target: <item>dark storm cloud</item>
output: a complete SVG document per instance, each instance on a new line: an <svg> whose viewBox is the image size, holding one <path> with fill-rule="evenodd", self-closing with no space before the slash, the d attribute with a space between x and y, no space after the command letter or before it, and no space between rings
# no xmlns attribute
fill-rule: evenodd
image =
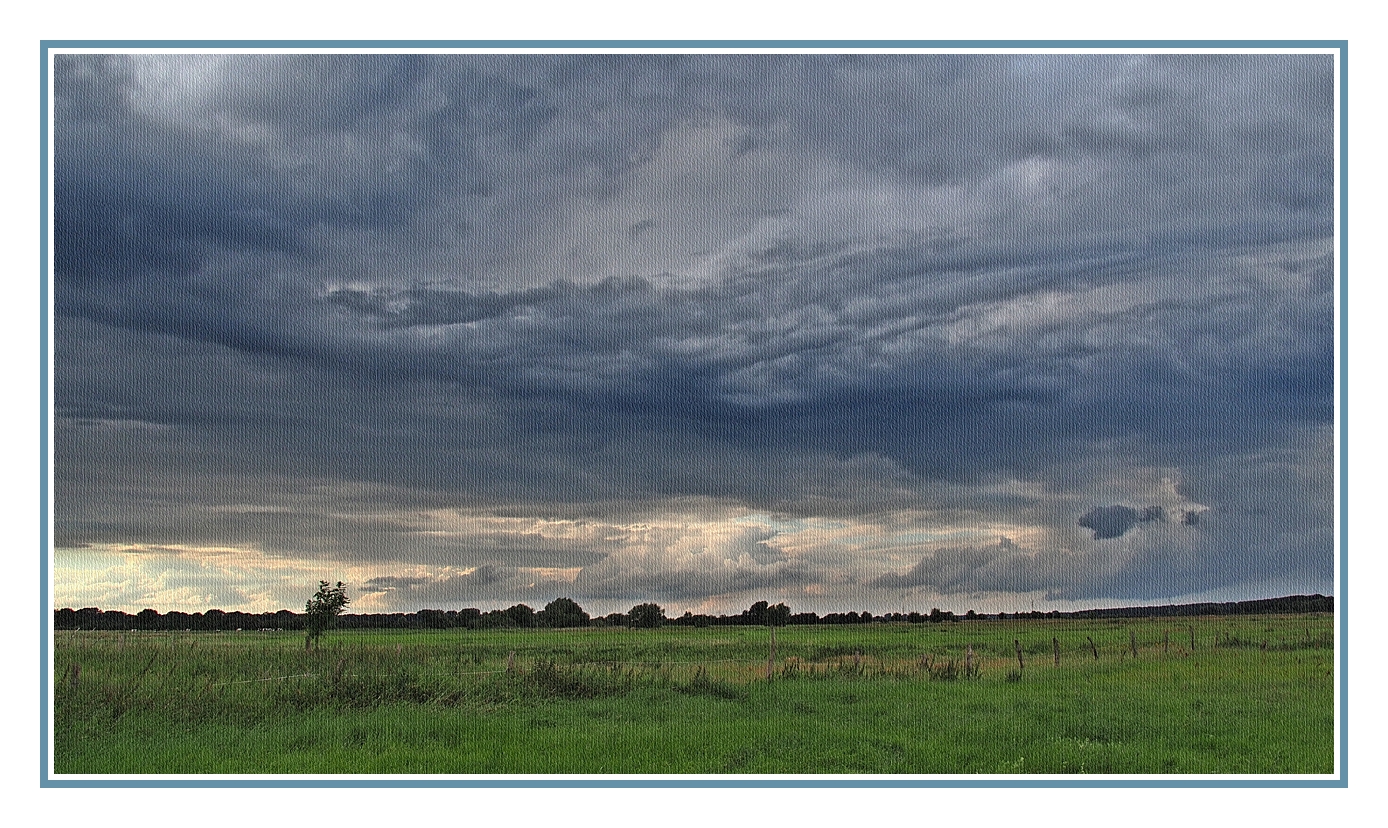
<svg viewBox="0 0 1388 828"><path fill-rule="evenodd" d="M1096 507L1079 518L1076 525L1094 530L1094 539L1108 539L1121 537L1133 526L1139 522L1161 521L1165 519L1164 510L1158 506L1151 506L1140 509L1119 505L1103 507ZM1196 514L1191 511L1185 514Z"/></svg>
<svg viewBox="0 0 1388 828"><path fill-rule="evenodd" d="M1220 461L1192 465L1188 479L1202 482L1178 497L1196 496L1215 506L1123 507L1096 508L1086 515L1095 526L1092 543L1077 539L1065 545L1054 540L1024 547L1005 537L993 546L948 546L929 553L903 572L886 572L870 584L885 591L932 590L943 594L1040 592L1049 600L1086 601L1118 600L1141 601L1157 598L1196 595L1257 582L1264 591L1288 590L1296 583L1331 584L1334 560L1334 538L1321 523L1333 502L1333 466L1316 460L1328 447L1328 431L1301 449L1274 451L1263 457L1242 459L1235 468L1214 468ZM1208 482L1218 482L1221 492L1204 491ZM1166 519L1167 510L1182 514L1179 520Z"/></svg>
<svg viewBox="0 0 1388 828"><path fill-rule="evenodd" d="M438 586L442 580L444 587L450 587L461 592L464 585L475 586L483 586L496 583L505 579L507 575L493 566L484 566L467 573L447 578L381 576L370 579L360 586L360 591L368 593L387 592L399 590L417 591L424 587Z"/></svg>
<svg viewBox="0 0 1388 828"><path fill-rule="evenodd" d="M1328 465L1315 448L1333 412L1332 63L1327 56L1255 55L989 55L57 56L54 70L56 533L64 542L255 543L277 553L484 567L583 566L576 584L604 597L636 586L679 598L823 579L823 571L792 559L692 568L600 538L556 539L518 530L431 534L411 516L429 507L628 515L678 498L705 498L793 515L878 515L956 498L960 514L1042 522L1083 542L1075 521L1106 543L1132 542L1143 506L1093 506L1147 495L1093 489L1136 468L1176 468L1206 492L1189 500L1216 508L1240 489L1235 477L1277 452ZM1313 513L1262 524L1277 549L1330 526L1330 513L1289 491L1273 508ZM1197 526L1174 511L1141 533L1149 542L1220 521L1202 512ZM1069 569L1017 563L1028 575L988 583L1078 582ZM1046 495L1011 499L985 488L1013 477L1036 481ZM267 490L286 492L275 510L217 511ZM1160 569L1132 565L1150 590L1165 590ZM1242 556L1234 569L1251 578L1270 564Z"/></svg>

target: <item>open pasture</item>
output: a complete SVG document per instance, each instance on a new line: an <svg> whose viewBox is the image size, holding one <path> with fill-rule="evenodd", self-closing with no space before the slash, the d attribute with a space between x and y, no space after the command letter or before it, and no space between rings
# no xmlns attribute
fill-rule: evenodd
<svg viewBox="0 0 1388 828"><path fill-rule="evenodd" d="M773 654L768 627L591 628L559 630L333 631L313 651L293 632L156 633L55 632L53 689L55 773L188 773L639 774L689 773L890 774L1332 773L1334 752L1333 629L1330 615L1099 620L1018 619L947 623L779 627Z"/></svg>

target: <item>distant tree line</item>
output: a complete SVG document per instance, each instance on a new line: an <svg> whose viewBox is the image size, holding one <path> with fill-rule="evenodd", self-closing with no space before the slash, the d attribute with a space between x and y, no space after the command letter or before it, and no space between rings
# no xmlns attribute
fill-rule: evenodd
<svg viewBox="0 0 1388 828"><path fill-rule="evenodd" d="M911 623L956 621L955 613L934 609L929 613L892 613L876 616L866 611L819 615L812 612L793 613L784 602L773 605L761 600L736 615L685 614L670 618L658 603L639 603L626 613L616 612L593 618L570 598L558 598L537 611L524 604L486 611L474 608L458 610L423 609L412 613L381 613L343 614L335 619L338 629L563 628L596 626L646 628L665 626L771 626L825 624ZM55 611L54 629L155 630L306 630L310 620L308 614L282 610L276 612L252 613L215 609L200 613L170 612L162 614L150 608L134 614L90 608L77 609L66 608ZM982 617L969 610L968 618Z"/></svg>
<svg viewBox="0 0 1388 828"><path fill-rule="evenodd" d="M1085 610L1063 613L1066 618L1153 617L1216 615L1329 613L1334 611L1334 597L1315 594L1243 601L1213 603L1209 602L1129 608Z"/></svg>
<svg viewBox="0 0 1388 828"><path fill-rule="evenodd" d="M594 626L648 628L666 625L699 627L722 626L774 626L824 624L933 623L995 619L1056 618L1113 618L1274 613L1333 612L1333 598L1318 594L1249 601L1088 610L983 614L969 610L962 615L936 608L927 613L914 612L875 615L868 611L820 614L812 612L792 613L785 603L771 605L761 600L736 615L685 614L670 618L657 603L641 603L628 610L593 618L570 598L557 598L538 611L524 604L486 611L474 608L451 610L424 609L411 613L343 614L335 620L338 629L565 628ZM90 608L77 609L66 608L54 611L55 630L306 630L309 615L286 610L258 614L214 609L202 613L160 612L148 608L134 614Z"/></svg>

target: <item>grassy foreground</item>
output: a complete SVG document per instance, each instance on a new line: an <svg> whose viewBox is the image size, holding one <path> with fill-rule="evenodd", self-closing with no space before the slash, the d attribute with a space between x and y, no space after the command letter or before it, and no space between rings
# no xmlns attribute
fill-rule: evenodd
<svg viewBox="0 0 1388 828"><path fill-rule="evenodd" d="M1334 741L1332 618L1322 615L1104 621L1035 620L778 628L773 676L768 682L769 630L749 627L482 631L330 632L321 648L307 653L294 633L56 633L54 662L54 771L59 774L199 773L628 774L887 774L1332 773ZM1024 667L1018 670L1014 641L1021 643Z"/></svg>

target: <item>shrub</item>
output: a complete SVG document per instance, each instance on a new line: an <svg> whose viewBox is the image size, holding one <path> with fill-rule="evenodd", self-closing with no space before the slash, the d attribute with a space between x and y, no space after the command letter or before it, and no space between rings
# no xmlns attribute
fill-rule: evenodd
<svg viewBox="0 0 1388 828"><path fill-rule="evenodd" d="M954 681L959 677L960 672L954 659L950 659L943 663L933 663L928 667L931 681Z"/></svg>

